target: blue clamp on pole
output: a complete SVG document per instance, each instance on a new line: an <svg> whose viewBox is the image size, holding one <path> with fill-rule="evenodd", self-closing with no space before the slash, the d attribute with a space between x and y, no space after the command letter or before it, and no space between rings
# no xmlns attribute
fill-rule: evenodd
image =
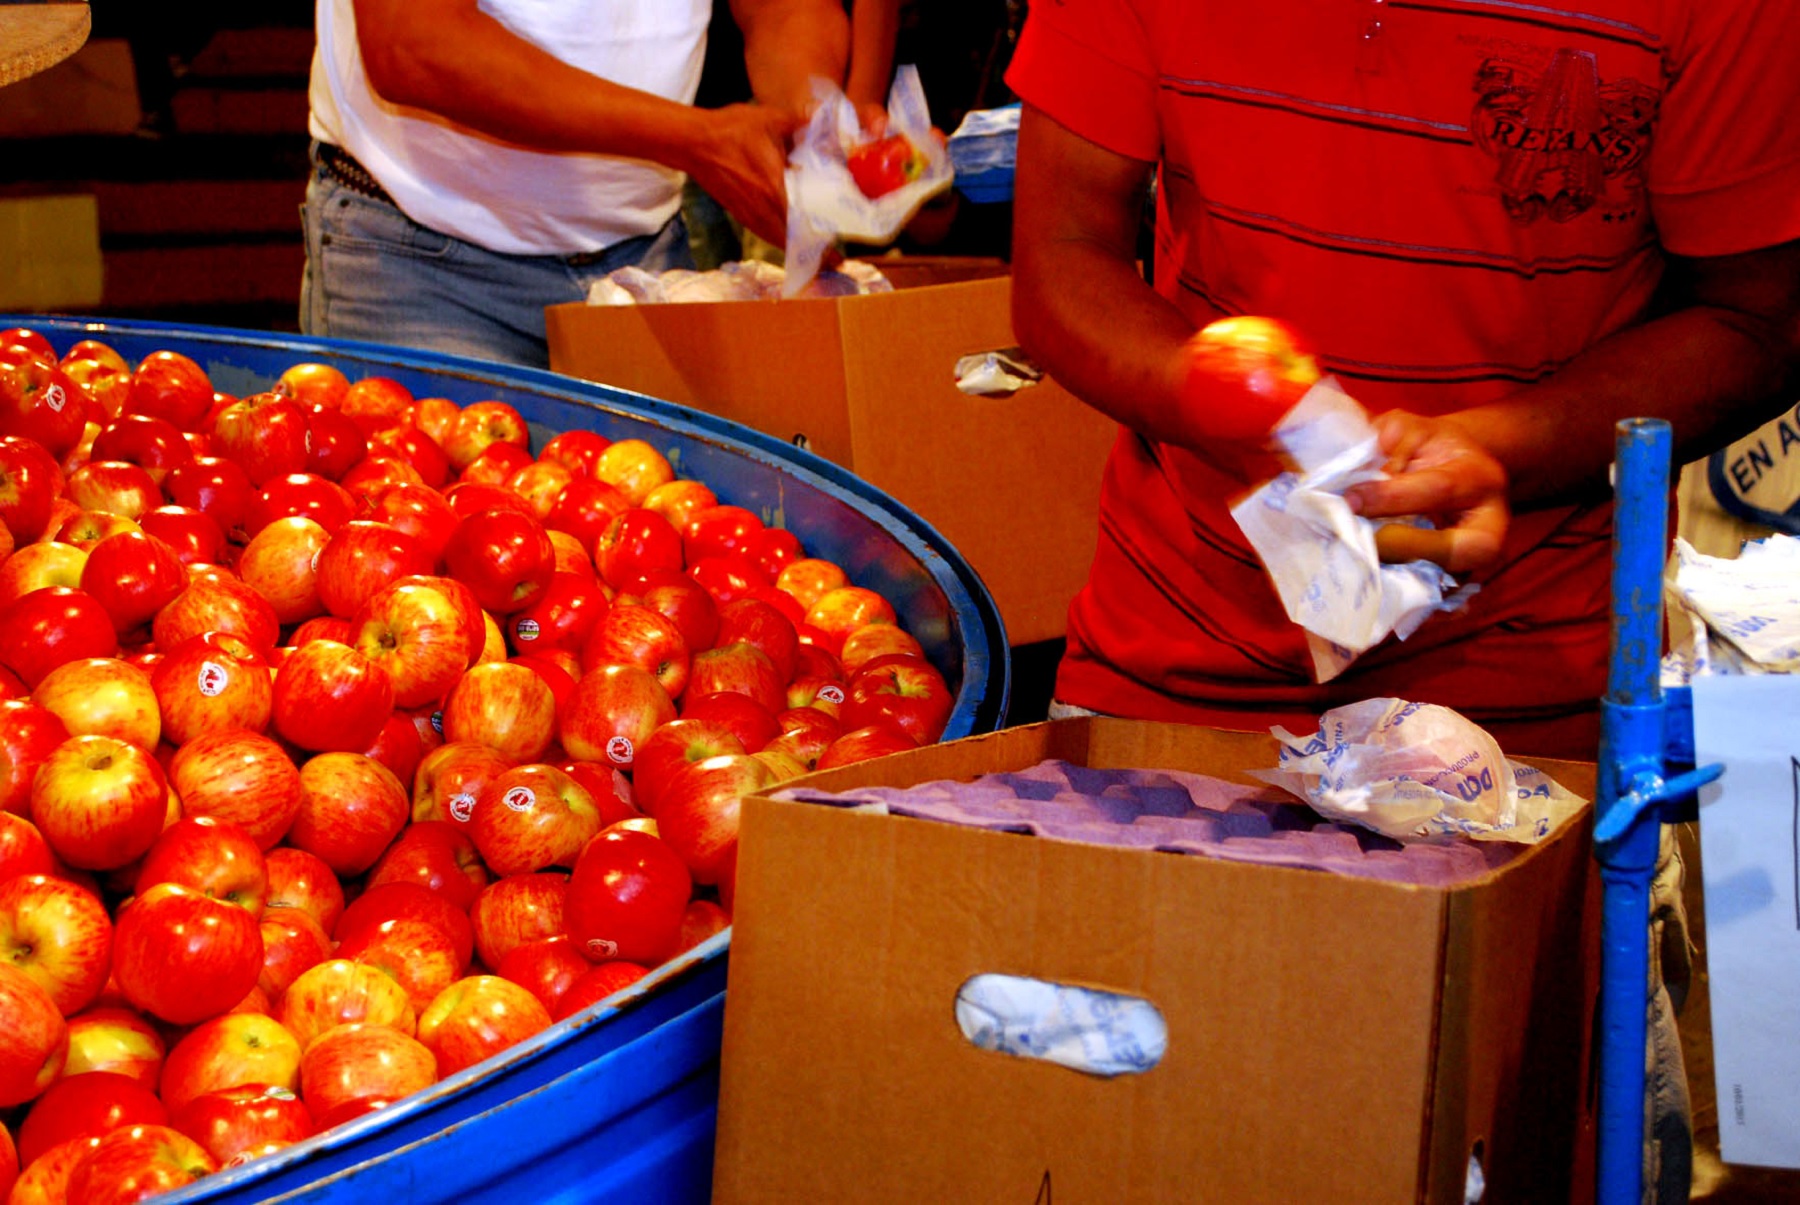
<svg viewBox="0 0 1800 1205"><path fill-rule="evenodd" d="M1680 774L1666 780L1655 770L1639 770L1631 775L1629 790L1615 800L1596 826L1595 836L1596 842L1613 842L1624 836L1630 826L1645 810L1679 802L1721 776L1724 768L1722 764L1713 764ZM1659 811L1659 819L1666 821L1666 813Z"/></svg>

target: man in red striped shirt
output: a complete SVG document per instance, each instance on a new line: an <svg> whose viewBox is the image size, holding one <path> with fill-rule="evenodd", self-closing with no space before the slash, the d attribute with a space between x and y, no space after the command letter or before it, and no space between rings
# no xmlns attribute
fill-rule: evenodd
<svg viewBox="0 0 1800 1205"><path fill-rule="evenodd" d="M1800 316L1800 102L1800 5L1776 0L1586 0L1578 5L1492 0L1267 0L1254 4L1167 0L1041 0L1033 8L1008 79L1023 100L1015 206L1015 322L1020 339L1060 381L1122 425L1104 482L1097 550L1087 585L1072 605L1057 700L1101 712L1237 727L1310 726L1321 709L1376 695L1445 703L1483 724L1512 752L1593 758L1607 647L1612 425L1623 416L1668 417L1685 460L1770 417L1789 399ZM1431 514L1456 537L1439 558L1481 587L1463 610L1433 617L1405 642L1385 641L1326 686L1315 685L1303 631L1287 619L1266 574L1227 509L1278 467L1263 450L1204 438L1205 418L1183 405L1177 349L1199 325L1237 313L1269 314L1294 323L1318 346L1320 364L1376 415L1396 478L1352 493L1365 515ZM1135 263L1145 189L1156 180L1154 290Z"/></svg>

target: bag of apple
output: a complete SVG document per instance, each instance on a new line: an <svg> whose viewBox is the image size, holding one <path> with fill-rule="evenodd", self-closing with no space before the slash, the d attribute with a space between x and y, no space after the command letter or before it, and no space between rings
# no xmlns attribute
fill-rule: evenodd
<svg viewBox="0 0 1800 1205"><path fill-rule="evenodd" d="M854 107L838 88L823 80L813 81L817 107L790 155L786 178L789 212L783 296L794 296L815 276L828 249L840 240L880 246L894 240L926 200L951 185L954 172L941 137L934 130L915 66L899 67L889 94L887 131L874 139L863 130Z"/></svg>
<svg viewBox="0 0 1800 1205"><path fill-rule="evenodd" d="M95 1200L152 1156L173 1176L160 1189L291 1143L429 1086L605 999L731 923L739 797L802 773L937 741L954 707L950 689L887 598L673 466L649 441L574 429L549 438L534 457L524 416L505 402L415 398L399 381L297 363L267 392L232 399L189 356L164 349L134 365L92 339L58 353L39 332L0 329L0 952L0 1184L71 1183L70 1200ZM6 1126L22 1115L15 1166ZM110 1133L73 1129L104 1113Z"/></svg>

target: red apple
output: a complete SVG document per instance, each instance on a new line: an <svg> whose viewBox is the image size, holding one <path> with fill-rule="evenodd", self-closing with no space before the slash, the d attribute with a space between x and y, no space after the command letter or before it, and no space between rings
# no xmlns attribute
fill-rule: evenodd
<svg viewBox="0 0 1800 1205"><path fill-rule="evenodd" d="M455 940L441 928L422 920L400 917L361 927L341 939L334 955L377 968L395 980L404 989L415 1014L422 1018L426 1007L467 969L468 954L458 950Z"/></svg>
<svg viewBox="0 0 1800 1205"><path fill-rule="evenodd" d="M289 986L302 972L332 956L333 946L330 936L309 911L290 906L265 908L258 922L264 950L263 966L257 985L271 1002L278 1003Z"/></svg>
<svg viewBox="0 0 1800 1205"><path fill-rule="evenodd" d="M633 801L633 788L631 782L618 768L607 763L568 758L557 765L587 789L599 812L602 826L605 827L624 819L643 816Z"/></svg>
<svg viewBox="0 0 1800 1205"><path fill-rule="evenodd" d="M547 1008L526 988L497 975L477 975L460 979L444 988L419 1017L418 1038L436 1057L438 1073L446 1077L495 1055L549 1027L551 1019Z"/></svg>
<svg viewBox="0 0 1800 1205"><path fill-rule="evenodd" d="M112 924L101 901L93 893L66 880L45 875L26 875L0 881L0 960L23 972L47 992L63 1017L70 1016L92 1003L106 983L111 963Z"/></svg>
<svg viewBox="0 0 1800 1205"><path fill-rule="evenodd" d="M125 866L147 851L163 828L168 806L168 786L157 760L137 746L106 736L80 735L63 742L45 760L34 779L31 797L31 817L59 859L83 869L108 870Z"/></svg>
<svg viewBox="0 0 1800 1205"><path fill-rule="evenodd" d="M333 932L346 908L345 896L341 884L333 871L317 856L296 848L284 846L266 852L265 859L268 868L269 891L264 910L286 907L298 908L308 913L328 933Z"/></svg>
<svg viewBox="0 0 1800 1205"><path fill-rule="evenodd" d="M909 751L920 747L914 739L890 723L882 721L852 730L846 730L829 745L816 764L814 769L825 770L893 753Z"/></svg>
<svg viewBox="0 0 1800 1205"><path fill-rule="evenodd" d="M550 687L531 668L502 662L480 664L467 671L450 692L442 711L446 741L483 743L515 764L539 759L547 751L556 734L556 701Z"/></svg>
<svg viewBox="0 0 1800 1205"><path fill-rule="evenodd" d="M130 662L112 658L87 658L62 664L49 672L34 688L31 700L57 716L72 735L103 735L135 744L144 749L154 749L162 734L157 696L146 672Z"/></svg>
<svg viewBox="0 0 1800 1205"><path fill-rule="evenodd" d="M593 629L581 651L581 664L585 671L612 665L627 665L648 671L662 687L671 700L679 698L686 688L690 675L690 649L680 629L673 620L647 606L620 602L611 608Z"/></svg>
<svg viewBox="0 0 1800 1205"><path fill-rule="evenodd" d="M297 1095L287 1088L255 1083L203 1094L174 1111L170 1125L200 1144L223 1167L264 1155L304 1140L318 1130L310 1112Z"/></svg>
<svg viewBox="0 0 1800 1205"><path fill-rule="evenodd" d="M532 603L506 617L503 628L513 649L520 654L538 653L550 649L564 649L580 653L593 630L607 616L609 605L604 588L592 578L559 570L552 575L549 585Z"/></svg>
<svg viewBox="0 0 1800 1205"><path fill-rule="evenodd" d="M403 483L387 487L375 500L367 517L388 524L414 537L434 566L441 559L445 548L452 537L459 519L439 492L426 486Z"/></svg>
<svg viewBox="0 0 1800 1205"><path fill-rule="evenodd" d="M444 897L417 883L385 883L364 891L346 909L335 930L335 936L343 943L395 920L416 921L435 929L448 940L459 964L466 965L474 951L472 923L464 912Z"/></svg>
<svg viewBox="0 0 1800 1205"><path fill-rule="evenodd" d="M39 767L69 736L67 728L58 717L46 709L26 699L0 699L0 811L23 814L28 810L31 787Z"/></svg>
<svg viewBox="0 0 1800 1205"><path fill-rule="evenodd" d="M190 572L189 583L182 593L158 612L150 628L157 647L168 650L205 632L232 633L264 656L278 644L281 625L271 604L241 579L224 570L209 568Z"/></svg>
<svg viewBox="0 0 1800 1205"><path fill-rule="evenodd" d="M561 492L573 478L572 471L553 461L534 460L525 464L505 480L506 487L526 500L541 522L547 518Z"/></svg>
<svg viewBox="0 0 1800 1205"><path fill-rule="evenodd" d="M601 577L616 589L625 589L652 573L678 571L684 567L683 538L665 516L639 506L617 514L596 540L594 547L595 565Z"/></svg>
<svg viewBox="0 0 1800 1205"><path fill-rule="evenodd" d="M169 1126L141 1124L116 1129L99 1138L94 1148L75 1163L68 1180L67 1199L101 1205L125 1205L179 1189L219 1169L215 1160L195 1141Z"/></svg>
<svg viewBox="0 0 1800 1205"><path fill-rule="evenodd" d="M64 1077L74 1077L91 1072L115 1072L129 1077L153 1092L158 1086L166 1051L163 1038L153 1023L134 1009L123 1007L96 1007L70 1017L67 1023L69 1046L63 1073Z"/></svg>
<svg viewBox="0 0 1800 1205"><path fill-rule="evenodd" d="M334 532L356 516L359 496L373 496L379 490L371 490L364 494L353 493L349 485L309 473L292 473L272 479L253 495L246 523L252 535L269 525L286 518L303 517L315 521L329 533Z"/></svg>
<svg viewBox="0 0 1800 1205"><path fill-rule="evenodd" d="M81 440L89 405L86 394L56 363L54 357L40 358L33 356L16 360L0 359L0 433L34 440L44 446L51 455L60 458L72 451Z"/></svg>
<svg viewBox="0 0 1800 1205"><path fill-rule="evenodd" d="M674 471L667 458L646 441L639 439L623 439L610 444L597 458L594 471L596 478L616 488L627 497L634 506L641 505L653 489L674 480Z"/></svg>
<svg viewBox="0 0 1800 1205"><path fill-rule="evenodd" d="M368 454L368 444L364 433L350 417L334 407L316 404L307 408L305 418L307 436L310 448L304 471L335 482L339 481Z"/></svg>
<svg viewBox="0 0 1800 1205"><path fill-rule="evenodd" d="M358 650L334 641L311 641L282 662L273 686L273 720L276 731L285 739L305 750L348 752L366 748L374 742L395 705L394 686L384 670Z"/></svg>
<svg viewBox="0 0 1800 1205"><path fill-rule="evenodd" d="M403 421L415 398L407 388L391 378L381 377L365 377L351 383L339 399L338 408L358 423L365 432L374 433Z"/></svg>
<svg viewBox="0 0 1800 1205"><path fill-rule="evenodd" d="M715 505L690 514L681 531L687 564L692 564L711 556L748 555L756 537L765 527L760 518L745 508L732 505Z"/></svg>
<svg viewBox="0 0 1800 1205"><path fill-rule="evenodd" d="M807 611L805 622L823 634L831 651L838 652L849 633L869 623L897 623L897 617L892 605L878 592L857 586L844 586L826 592L815 600Z"/></svg>
<svg viewBox="0 0 1800 1205"><path fill-rule="evenodd" d="M268 891L267 865L262 850L246 830L233 823L206 815L180 819L162 831L138 868L134 890L141 895L157 883L174 882L249 911L253 917L261 917Z"/></svg>
<svg viewBox="0 0 1800 1205"><path fill-rule="evenodd" d="M50 670L75 659L112 656L118 651L117 634L106 611L94 597L83 590L54 586L36 589L10 602L0 613L0 662L16 672L26 685L34 688Z"/></svg>
<svg viewBox="0 0 1800 1205"><path fill-rule="evenodd" d="M567 932L578 949L595 962L618 959L655 966L674 953L679 937L682 915L692 892L693 881L676 852L661 840L639 832L614 829L596 836L583 850L570 877L565 907Z"/></svg>
<svg viewBox="0 0 1800 1205"><path fill-rule="evenodd" d="M686 574L710 593L717 605L722 606L739 599L751 597L770 586L759 569L742 555L715 555L705 557L690 564Z"/></svg>
<svg viewBox="0 0 1800 1205"><path fill-rule="evenodd" d="M381 588L365 602L353 620L352 645L392 681L396 705L415 708L441 699L459 680L473 657L465 615L452 596L426 578L398 581Z"/></svg>
<svg viewBox="0 0 1800 1205"><path fill-rule="evenodd" d="M156 1094L134 1078L116 1073L105 1072L67 1076L57 1080L34 1104L19 1130L18 1155L27 1166L55 1146L85 1138L96 1138L124 1126L140 1124L162 1124L168 1120L168 1110Z"/></svg>
<svg viewBox="0 0 1800 1205"><path fill-rule="evenodd" d="M412 812L413 822L440 821L463 827L471 821L477 799L487 783L514 764L508 757L478 741L449 741L426 754L415 775Z"/></svg>
<svg viewBox="0 0 1800 1205"><path fill-rule="evenodd" d="M571 866L586 842L601 829L599 814L589 793L569 775L551 765L529 764L510 769L491 782L476 803L470 833L485 863L499 876L530 873L554 866Z"/></svg>
<svg viewBox="0 0 1800 1205"><path fill-rule="evenodd" d="M308 412L301 404L277 392L256 393L228 405L213 418L213 453L241 464L253 485L260 487L271 479L308 470L310 458Z"/></svg>
<svg viewBox="0 0 1800 1205"><path fill-rule="evenodd" d="M55 501L64 493L65 479L55 457L34 441L9 436L0 438L0 519L20 545L37 540L47 530Z"/></svg>
<svg viewBox="0 0 1800 1205"><path fill-rule="evenodd" d="M613 960L594 966L572 985L553 1014L555 1020L560 1021L612 996L644 978L649 973L646 966L623 960Z"/></svg>
<svg viewBox="0 0 1800 1205"><path fill-rule="evenodd" d="M416 1014L403 987L389 975L375 966L335 957L303 971L288 988L277 1007L276 1020L293 1035L304 1053L320 1036L340 1026L361 1022L390 1028L410 1036L416 1027Z"/></svg>
<svg viewBox="0 0 1800 1205"><path fill-rule="evenodd" d="M549 585L555 564L555 550L543 525L532 515L519 511L495 508L463 518L444 553L448 574L468 586L483 609L498 615L509 614L525 607Z"/></svg>
<svg viewBox="0 0 1800 1205"><path fill-rule="evenodd" d="M447 456L439 443L423 430L410 426L399 426L378 434L373 441L374 447L391 454L412 467L419 479L415 487L423 487L434 491L441 490L451 480L451 467Z"/></svg>
<svg viewBox="0 0 1800 1205"><path fill-rule="evenodd" d="M458 471L465 469L483 452L495 444L507 444L522 450L529 446L529 430L524 419L515 408L504 402L487 400L475 402L461 408L442 443L451 464Z"/></svg>
<svg viewBox="0 0 1800 1205"><path fill-rule="evenodd" d="M941 674L928 663L901 661L863 670L852 678L847 699L843 705L841 723L850 730L886 721L921 744L933 743L942 735L955 702Z"/></svg>
<svg viewBox="0 0 1800 1205"><path fill-rule="evenodd" d="M495 968L517 945L565 933L565 900L570 875L561 873L540 872L499 878L482 890L470 912L474 943L484 967Z"/></svg>
<svg viewBox="0 0 1800 1205"><path fill-rule="evenodd" d="M1242 314L1214 321L1193 334L1180 352L1183 403L1197 428L1216 439L1243 442L1261 442L1320 377L1320 371L1308 345L1293 327L1275 318Z"/></svg>
<svg viewBox="0 0 1800 1205"><path fill-rule="evenodd" d="M120 908L115 926L113 970L121 991L133 1005L173 1025L190 1024L226 1013L255 987L262 966L263 954L257 919L243 908L216 900L178 884L161 882Z"/></svg>
<svg viewBox="0 0 1800 1205"><path fill-rule="evenodd" d="M621 664L597 667L582 677L558 725L563 747L574 759L598 761L603 760L629 771L637 748L662 724L677 717L674 704L656 678L641 668Z"/></svg>
<svg viewBox="0 0 1800 1205"><path fill-rule="evenodd" d="M366 882L370 889L392 882L415 883L439 894L456 907L466 911L489 880L489 876L470 836L457 824L447 821L429 820L410 824L369 871Z"/></svg>
<svg viewBox="0 0 1800 1205"><path fill-rule="evenodd" d="M637 751L632 773L633 800L646 814L654 816L661 791L680 770L694 763L718 756L746 753L745 745L733 729L715 719L678 718L659 727Z"/></svg>
<svg viewBox="0 0 1800 1205"><path fill-rule="evenodd" d="M731 860L735 857L741 796L763 790L774 780L769 766L751 756L727 755L704 760L681 769L664 787L657 805L656 817L660 836L687 867L696 882L711 884L718 882Z"/></svg>
<svg viewBox="0 0 1800 1205"><path fill-rule="evenodd" d="M746 641L741 640L728 644L722 644L694 655L688 689L694 695L724 692L743 694L764 707L772 714L786 708L785 677L763 649ZM765 609L774 623L787 622L770 609Z"/></svg>
<svg viewBox="0 0 1800 1205"><path fill-rule="evenodd" d="M316 559L329 537L326 527L304 516L289 516L264 525L251 537L236 566L243 580L269 603L281 624L295 624L324 612L317 588Z"/></svg>
<svg viewBox="0 0 1800 1205"><path fill-rule="evenodd" d="M293 398L305 405L325 405L335 408L340 406L350 386L348 378L337 367L317 362L303 362L289 367L282 372L274 387L276 393Z"/></svg>
<svg viewBox="0 0 1800 1205"><path fill-rule="evenodd" d="M798 639L794 623L774 605L761 600L746 598L728 603L720 609L716 646L725 647L740 641L758 647L769 659L783 685L792 678L796 667Z"/></svg>
<svg viewBox="0 0 1800 1205"><path fill-rule="evenodd" d="M171 350L158 350L146 357L137 365L124 407L124 413L147 414L166 419L182 431L195 430L212 405L213 388L204 370L191 358Z"/></svg>
<svg viewBox="0 0 1800 1205"><path fill-rule="evenodd" d="M72 545L52 541L28 545L19 548L0 564L0 604L6 604L34 591L50 587L79 588L82 569L87 559L87 552Z"/></svg>
<svg viewBox="0 0 1800 1205"><path fill-rule="evenodd" d="M74 1167L99 1144L100 1137L90 1137L64 1143L50 1149L21 1171L8 1199L9 1205L65 1205L69 1201L68 1186Z"/></svg>
<svg viewBox="0 0 1800 1205"><path fill-rule="evenodd" d="M342 877L359 874L372 865L403 828L410 814L410 801L403 785L386 767L361 753L329 752L312 757L301 766L302 803L286 839L291 845L316 855Z"/></svg>
<svg viewBox="0 0 1800 1205"><path fill-rule="evenodd" d="M498 975L530 991L548 1013L554 1013L563 997L574 982L594 965L584 957L565 933L514 946L494 969Z"/></svg>
<svg viewBox="0 0 1800 1205"><path fill-rule="evenodd" d="M0 1043L0 1109L30 1101L44 1092L61 1072L68 1050L67 1026L52 997L33 978L4 960L0 960L0 1032L6 1033L6 1041Z"/></svg>
<svg viewBox="0 0 1800 1205"><path fill-rule="evenodd" d="M0 810L0 884L15 877L55 874L57 870L57 863L49 846L38 829L22 815Z"/></svg>
<svg viewBox="0 0 1800 1205"><path fill-rule="evenodd" d="M160 1093L169 1110L177 1112L201 1095L252 1084L275 1086L291 1090L297 1085L301 1051L300 1041L273 1017L254 1013L231 1013L208 1019L188 1031L170 1050L164 1067Z"/></svg>
<svg viewBox="0 0 1800 1205"><path fill-rule="evenodd" d="M173 600L188 586L188 577L180 557L169 545L140 531L126 531L103 539L90 550L82 571L81 588L96 599L111 617L116 631L122 634L147 625L161 608Z"/></svg>
<svg viewBox="0 0 1800 1205"><path fill-rule="evenodd" d="M178 746L206 733L231 729L264 730L272 714L273 684L268 664L249 642L229 632L207 632L192 637L167 650L150 675L150 682L158 703L163 738Z"/></svg>
<svg viewBox="0 0 1800 1205"><path fill-rule="evenodd" d="M318 596L328 613L350 619L373 595L400 578L431 573L435 562L417 538L385 523L355 520L334 531L321 550L316 567Z"/></svg>
<svg viewBox="0 0 1800 1205"><path fill-rule="evenodd" d="M692 690L684 697L681 713L682 718L708 719L723 723L736 733L747 752L755 753L781 732L781 726L776 719L776 710L748 695L732 691L700 692Z"/></svg>
<svg viewBox="0 0 1800 1205"><path fill-rule="evenodd" d="M400 1098L422 1090L438 1080L439 1072L432 1052L411 1035L381 1024L350 1023L322 1034L307 1047L301 1066L302 1098L313 1115L323 1117L352 1100L375 1096Z"/></svg>
<svg viewBox="0 0 1800 1205"><path fill-rule="evenodd" d="M66 497L77 510L103 511L132 519L162 503L163 497L155 480L145 468L127 462L90 460L75 468L66 478Z"/></svg>
<svg viewBox="0 0 1800 1205"><path fill-rule="evenodd" d="M576 477L565 486L542 520L548 529L567 533L576 537L584 547L591 550L614 518L631 507L631 501L615 487L596 479Z"/></svg>
<svg viewBox="0 0 1800 1205"><path fill-rule="evenodd" d="M241 826L262 850L271 850L289 830L301 806L300 773L278 743L263 734L241 729L230 729L206 733L183 744L171 758L168 776L188 816L209 816Z"/></svg>
<svg viewBox="0 0 1800 1205"><path fill-rule="evenodd" d="M610 444L610 440L594 431L580 428L558 433L545 442L539 453L540 460L559 464L570 470L574 478L592 478L600 455Z"/></svg>
<svg viewBox="0 0 1800 1205"><path fill-rule="evenodd" d="M214 519L193 508L167 505L155 508L139 516L137 526L144 534L161 541L175 552L178 560L186 567L197 565L216 565L225 559L227 546L226 535Z"/></svg>
<svg viewBox="0 0 1800 1205"><path fill-rule="evenodd" d="M196 456L191 460L171 465L162 479L163 492L170 503L199 510L215 521L228 538L240 543L248 540L250 532L245 531L256 492L241 466L215 456Z"/></svg>

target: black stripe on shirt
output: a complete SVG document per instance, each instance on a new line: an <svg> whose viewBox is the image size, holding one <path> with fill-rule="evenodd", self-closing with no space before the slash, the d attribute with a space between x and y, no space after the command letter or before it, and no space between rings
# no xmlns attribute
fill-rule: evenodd
<svg viewBox="0 0 1800 1205"><path fill-rule="evenodd" d="M1653 54L1660 54L1665 47L1661 36L1636 26L1593 15L1551 9L1541 5L1485 2L1462 3L1450 2L1433 3L1428 0L1388 0L1387 7L1516 23L1592 37L1629 45Z"/></svg>
<svg viewBox="0 0 1800 1205"><path fill-rule="evenodd" d="M1473 137L1468 131L1415 123L1411 120L1397 116L1392 120L1382 120L1382 115L1367 111L1326 106L1298 97L1266 92L1249 93L1212 84L1206 81L1164 78L1158 82L1161 88L1192 99L1217 101L1235 105L1273 110L1315 120L1459 145L1473 145Z"/></svg>

